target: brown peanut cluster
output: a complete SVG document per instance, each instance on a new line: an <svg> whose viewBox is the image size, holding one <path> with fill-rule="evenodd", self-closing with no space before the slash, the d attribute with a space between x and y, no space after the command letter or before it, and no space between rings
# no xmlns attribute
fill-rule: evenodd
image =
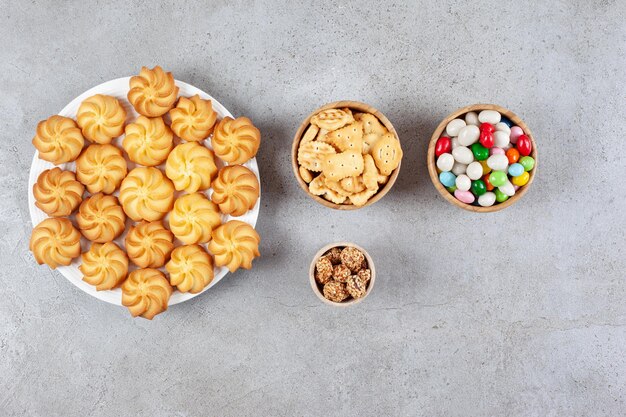
<svg viewBox="0 0 626 417"><path fill-rule="evenodd" d="M335 247L326 252L316 263L315 272L315 278L318 285L325 298L333 302L339 303L347 300L351 297L355 299L363 297L366 293L371 277L371 271L363 253L359 250L353 247L347 247L343 248Z"/></svg>

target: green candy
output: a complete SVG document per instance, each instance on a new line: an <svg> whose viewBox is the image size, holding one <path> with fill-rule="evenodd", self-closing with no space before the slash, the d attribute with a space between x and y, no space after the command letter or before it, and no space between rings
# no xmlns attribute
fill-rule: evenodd
<svg viewBox="0 0 626 417"><path fill-rule="evenodd" d="M450 193L454 193L455 192L457 188L456 185L454 185L450 187L446 187L446 188Z"/></svg>
<svg viewBox="0 0 626 417"><path fill-rule="evenodd" d="M471 149L476 160L480 161L488 159L489 155L489 149L479 143L476 143L472 144Z"/></svg>
<svg viewBox="0 0 626 417"><path fill-rule="evenodd" d="M525 171L530 171L534 168L535 162L534 158L533 158L529 156L523 156L518 162L522 165Z"/></svg>
<svg viewBox="0 0 626 417"><path fill-rule="evenodd" d="M472 181L471 188L472 193L477 196L479 196L485 194L487 190L486 185L483 180L474 180L476 181Z"/></svg>
<svg viewBox="0 0 626 417"><path fill-rule="evenodd" d="M496 200L498 203L502 203L506 201L506 200L510 197L505 194L501 192L497 187L495 190Z"/></svg>
<svg viewBox="0 0 626 417"><path fill-rule="evenodd" d="M499 187L505 184L507 180L507 175L505 172L501 171L492 171L489 177L489 182L495 187Z"/></svg>

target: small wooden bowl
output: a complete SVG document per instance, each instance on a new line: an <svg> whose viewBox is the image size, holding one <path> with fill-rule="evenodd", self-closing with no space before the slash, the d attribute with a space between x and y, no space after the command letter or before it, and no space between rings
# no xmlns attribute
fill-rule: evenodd
<svg viewBox="0 0 626 417"><path fill-rule="evenodd" d="M317 297L325 303L337 307L347 307L358 303L365 299L370 293L374 287L376 272L373 260L372 259L365 249L351 242L337 242L325 246L316 253L310 265L309 272L310 285ZM363 253L368 264L368 268L371 272L371 276L365 295L362 297L357 299L353 298L339 303L331 301L325 298L315 279L315 266L320 257L324 255L329 250L335 247L348 247L348 246L356 248Z"/></svg>
<svg viewBox="0 0 626 417"><path fill-rule="evenodd" d="M303 134L310 125L310 119L316 114L323 110L334 108L349 108L354 111L361 112L370 113L377 117L382 124L399 140L398 134L390 121L379 111L373 107L363 103L355 101L337 101L325 105L317 109L307 116L300 126L294 137L292 148L292 156L291 161L294 174L298 182L307 195L317 202L329 208L340 210L356 210L370 205L381 199L393 186L398 176L400 170L401 164L392 172L386 184L372 197L362 206L356 206L352 204L336 204L329 201L320 196L314 195L309 192L308 184L301 178L297 156L299 145Z"/></svg>
<svg viewBox="0 0 626 417"><path fill-rule="evenodd" d="M537 147L533 135L527 125L515 114L509 110L500 106L492 104L475 104L458 109L449 115L438 125L431 138L428 149L427 156L427 164L430 177L432 182L441 195L452 204L463 209L474 212L486 213L499 211L510 206L520 199L529 189L534 179L537 169L538 162L537 153ZM440 183L436 165L435 150L436 143L450 121L471 111L474 111L478 113L483 110L495 110L510 119L514 124L519 126L530 139L532 144L531 156L534 158L535 162L534 168L529 172L530 176L527 184L519 188L515 195L509 198L504 203L497 203L489 207L476 206L464 203L457 199Z"/></svg>

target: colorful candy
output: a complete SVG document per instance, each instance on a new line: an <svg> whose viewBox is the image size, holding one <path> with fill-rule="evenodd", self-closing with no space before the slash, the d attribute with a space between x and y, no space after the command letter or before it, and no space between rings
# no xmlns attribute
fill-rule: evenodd
<svg viewBox="0 0 626 417"><path fill-rule="evenodd" d="M495 187L499 187L505 184L507 180L507 176L505 172L501 171L496 171L494 170L489 176L489 182Z"/></svg>
<svg viewBox="0 0 626 417"><path fill-rule="evenodd" d="M523 166L522 165L518 163L513 163L515 164L510 165L508 169L508 174L512 177L516 177L522 175L525 171Z"/></svg>
<svg viewBox="0 0 626 417"><path fill-rule="evenodd" d="M435 153L436 157L438 157L444 153L450 153L452 149L451 142L450 138L448 137L442 136L437 140L435 148Z"/></svg>
<svg viewBox="0 0 626 417"><path fill-rule="evenodd" d="M510 148L505 153L509 161L509 164L513 164L519 161L520 157L520 155L517 149L515 148Z"/></svg>
<svg viewBox="0 0 626 417"><path fill-rule="evenodd" d="M511 128L510 139L511 143L516 144L519 137L524 134L523 130L518 126L514 126L512 127Z"/></svg>
<svg viewBox="0 0 626 417"><path fill-rule="evenodd" d="M521 175L513 177L511 181L515 186L521 187L527 184L530 178L530 174L528 172L524 171Z"/></svg>
<svg viewBox="0 0 626 417"><path fill-rule="evenodd" d="M521 156L526 156L530 155L532 148L532 144L529 137L523 134L518 138L517 143L517 148Z"/></svg>
<svg viewBox="0 0 626 417"><path fill-rule="evenodd" d="M519 161L522 166L523 166L525 171L530 171L534 168L535 162L534 158L533 158L529 156L523 156Z"/></svg>
<svg viewBox="0 0 626 417"><path fill-rule="evenodd" d="M457 189L454 193L454 196L460 201L467 204L471 204L474 202L475 198L473 194L471 192L467 191L462 191Z"/></svg>
<svg viewBox="0 0 626 417"><path fill-rule="evenodd" d="M494 192L495 192L496 200L498 203L502 203L506 201L509 197L501 191L500 190L499 188L496 188Z"/></svg>
<svg viewBox="0 0 626 417"><path fill-rule="evenodd" d="M482 123L480 127L480 132L479 141L485 148L490 148L494 146L494 138L493 133L495 129L492 125L486 123Z"/></svg>
<svg viewBox="0 0 626 417"><path fill-rule="evenodd" d="M452 173L447 171L439 173L439 179L442 184L446 187L451 187L455 185L456 176Z"/></svg>
<svg viewBox="0 0 626 417"><path fill-rule="evenodd" d="M471 145L471 149L475 159L478 161L482 161L487 159L489 156L489 149L488 149L481 144L479 143L475 143Z"/></svg>
<svg viewBox="0 0 626 417"><path fill-rule="evenodd" d="M479 196L484 195L487 191L486 184L481 180L474 180L476 181L472 181L471 190L474 195Z"/></svg>

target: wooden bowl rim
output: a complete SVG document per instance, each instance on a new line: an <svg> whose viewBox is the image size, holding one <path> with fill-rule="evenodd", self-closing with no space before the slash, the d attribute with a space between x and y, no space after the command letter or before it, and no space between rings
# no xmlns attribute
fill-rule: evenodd
<svg viewBox="0 0 626 417"><path fill-rule="evenodd" d="M473 104L458 109L450 114L442 120L433 133L431 137L427 153L427 164L430 177L433 184L438 191L447 201L456 206L469 211L483 213L496 212L504 209L512 205L524 196L530 188L536 174L538 165L537 148L534 136L524 121L518 116L510 110L498 105L492 104ZM487 207L476 206L469 204L463 203L454 197L440 182L436 167L435 152L435 145L448 123L452 120L471 111L479 112L483 110L495 110L508 118L516 125L520 126L526 135L530 138L532 145L531 155L535 161L535 165L530 172L530 177L528 183L520 188L515 195L511 197L504 202Z"/></svg>
<svg viewBox="0 0 626 417"><path fill-rule="evenodd" d="M309 268L309 280L313 291L319 299L328 305L336 307L348 307L356 304L364 300L371 292L374 286L376 274L375 266L373 260L367 251L357 244L350 242L336 242L324 246L314 256ZM353 298L339 303L326 299L320 290L315 279L315 266L320 257L329 250L335 247L349 247L347 246L353 247L359 250L363 253L368 264L368 268L371 272L371 277L365 295L362 297L357 299Z"/></svg>
<svg viewBox="0 0 626 417"><path fill-rule="evenodd" d="M308 184L301 178L299 171L299 165L297 159L297 152L302 137L305 131L310 125L310 119L316 114L324 110L334 108L348 108L362 112L370 113L377 117L383 124L396 138L399 142L399 137L393 125L385 115L375 108L364 103L356 101L345 100L328 103L311 112L300 125L293 139L291 159L293 172L300 186L308 196L323 206L338 210L357 210L368 206L378 201L388 193L395 183L400 171L402 160L397 168L392 172L386 184L372 197L362 206L356 206L352 204L336 204L329 201L320 196L317 196L309 192Z"/></svg>

